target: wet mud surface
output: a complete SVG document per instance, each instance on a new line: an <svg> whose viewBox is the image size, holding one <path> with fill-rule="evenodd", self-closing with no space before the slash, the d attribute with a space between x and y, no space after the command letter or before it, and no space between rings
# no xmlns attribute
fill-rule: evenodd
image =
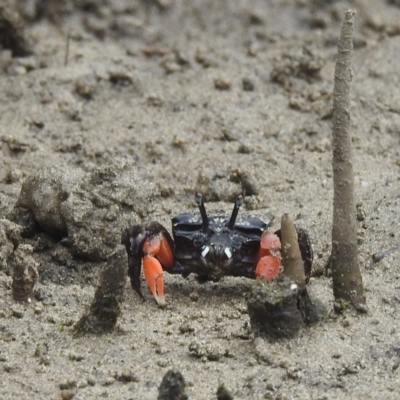
<svg viewBox="0 0 400 400"><path fill-rule="evenodd" d="M175 370L170 381L185 382L185 395L190 399L214 399L220 386L237 399L300 399L399 398L400 383L400 331L398 319L400 306L399 238L400 188L400 7L397 1L180 1L107 1L73 0L62 2L33 0L8 2L0 8L0 366L0 395L2 399L54 398L95 399L99 398L156 399L166 371ZM302 328L297 337L272 343L251 331L246 301L254 282L248 279L227 277L218 282L198 283L194 276L185 278L165 274L167 307L159 308L143 284L144 303L126 282L116 327L112 334L73 336L73 327L91 305L100 272L119 240L123 229L133 223L157 220L170 230L170 217L186 211L195 212L194 192L202 191L208 210L230 212L237 193L247 194L240 214L259 216L275 215L274 230L282 214L289 213L310 234L315 256L308 292L327 309L325 317L315 325ZM350 7L357 10L353 61L352 118L359 254L368 306L367 315L334 315L331 278L323 274L331 251L332 187L331 114L336 46L344 11ZM39 277L29 304L13 301L12 269L14 260L37 270Z"/></svg>

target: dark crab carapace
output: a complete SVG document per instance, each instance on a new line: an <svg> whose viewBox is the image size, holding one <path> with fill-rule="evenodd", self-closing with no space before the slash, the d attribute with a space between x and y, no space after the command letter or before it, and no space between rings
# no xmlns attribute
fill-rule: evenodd
<svg viewBox="0 0 400 400"><path fill-rule="evenodd" d="M211 217L207 215L201 194L197 193L195 199L201 214L184 213L172 218L172 238L168 231L158 222L152 222L141 225L134 225L123 232L121 243L125 245L128 256L128 271L133 289L142 297L141 288L141 273L142 265L146 281L157 302L161 305L165 304L164 292L163 271L173 274L180 274L186 278L190 273L195 273L203 280L218 280L224 276L242 276L255 279L262 277L270 281L279 274L281 264L280 245L280 231L272 233L267 230L268 224L260 218L253 217L237 218L239 209L243 202L243 198L240 194L236 199L231 217L223 216ZM305 273L307 280L311 272L312 252L307 233L299 228L298 235L300 248L304 262Z"/></svg>

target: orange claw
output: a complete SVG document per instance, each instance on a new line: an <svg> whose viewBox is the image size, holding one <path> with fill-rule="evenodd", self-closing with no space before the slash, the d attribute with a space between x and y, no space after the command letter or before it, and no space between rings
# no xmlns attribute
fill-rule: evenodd
<svg viewBox="0 0 400 400"><path fill-rule="evenodd" d="M263 277L268 281L270 281L274 278L278 276L281 264L281 253L280 255L281 243L279 237L275 234L265 231L262 236L260 242L259 260L256 267L256 279Z"/></svg>
<svg viewBox="0 0 400 400"><path fill-rule="evenodd" d="M261 258L257 264L255 274L256 272L256 278L257 280L263 277L268 281L272 281L272 279L278 276L281 264L281 258L268 255Z"/></svg>
<svg viewBox="0 0 400 400"><path fill-rule="evenodd" d="M260 242L260 248L261 256L268 255L276 256L280 256L281 243L279 238L276 234L266 231L265 231L262 236Z"/></svg>
<svg viewBox="0 0 400 400"><path fill-rule="evenodd" d="M161 305L165 305L164 287L163 276L163 270L161 265L159 261L154 257L146 254L143 258L143 270L146 281L158 304Z"/></svg>

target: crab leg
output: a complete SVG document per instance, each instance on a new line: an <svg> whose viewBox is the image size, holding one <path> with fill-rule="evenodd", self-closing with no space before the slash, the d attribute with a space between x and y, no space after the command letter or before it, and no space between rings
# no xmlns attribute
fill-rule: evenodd
<svg viewBox="0 0 400 400"><path fill-rule="evenodd" d="M259 260L256 267L256 279L263 277L268 281L270 281L274 278L278 276L281 264L281 253L280 255L281 243L279 237L276 235L267 231L262 234L260 242Z"/></svg>

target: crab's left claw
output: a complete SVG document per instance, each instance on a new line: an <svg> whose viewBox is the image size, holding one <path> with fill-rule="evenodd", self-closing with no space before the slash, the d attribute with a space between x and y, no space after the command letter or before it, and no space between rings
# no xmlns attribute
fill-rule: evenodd
<svg viewBox="0 0 400 400"><path fill-rule="evenodd" d="M159 305L165 305L164 286L163 275L163 271L162 267L160 263L156 258L152 256L147 255L143 257L143 270L145 278L149 288L153 294L154 297Z"/></svg>
<svg viewBox="0 0 400 400"><path fill-rule="evenodd" d="M143 270L145 277L147 283L156 300L159 305L165 305L163 271L162 265L169 266L173 263L173 256L172 251L165 234L162 230L160 233L146 240L143 244ZM159 226L153 223L157 228Z"/></svg>
<svg viewBox="0 0 400 400"><path fill-rule="evenodd" d="M163 270L165 268L173 269L174 263L173 246L173 242L169 234L162 225L156 222L150 222L149 224L143 225L134 225L123 232L121 239L121 243L125 245L128 256L128 272L131 282L132 288L143 298L141 290L141 270L143 265L143 271L148 285L158 304L165 305ZM181 273L180 269L177 273Z"/></svg>

